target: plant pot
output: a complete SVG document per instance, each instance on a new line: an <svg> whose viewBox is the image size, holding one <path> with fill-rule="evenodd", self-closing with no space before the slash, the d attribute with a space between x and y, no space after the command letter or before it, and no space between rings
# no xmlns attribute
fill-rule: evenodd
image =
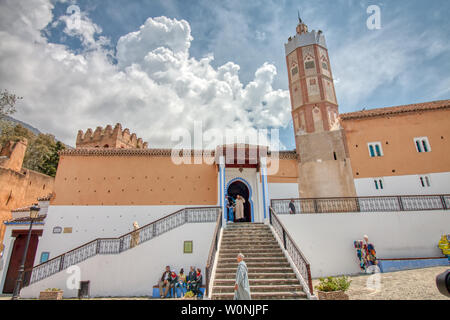
<svg viewBox="0 0 450 320"><path fill-rule="evenodd" d="M63 291L42 291L39 296L39 300L62 300L63 296Z"/></svg>
<svg viewBox="0 0 450 320"><path fill-rule="evenodd" d="M349 300L349 296L343 291L332 291L328 292L318 291L318 296L319 300Z"/></svg>

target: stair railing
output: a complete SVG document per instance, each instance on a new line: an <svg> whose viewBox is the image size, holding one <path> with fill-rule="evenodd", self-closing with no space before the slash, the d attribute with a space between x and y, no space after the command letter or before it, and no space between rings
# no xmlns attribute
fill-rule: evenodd
<svg viewBox="0 0 450 320"><path fill-rule="evenodd" d="M221 215L221 211L220 207L200 207L196 208L186 208L182 209L148 224L136 230L132 231L117 238L99 238L67 252L36 266L31 269L32 274L28 285L32 284L53 275L96 255L104 255L119 254L134 247L132 240L133 236L139 237L139 241L134 245L137 246L171 230L188 223L206 223L215 222Z"/></svg>
<svg viewBox="0 0 450 320"><path fill-rule="evenodd" d="M283 247L286 251L290 257L301 276L308 286L310 294L313 295L313 289L310 264L302 252L298 247L294 241L281 221L280 221L272 207L270 207L269 214L269 219L270 223L279 237L283 243Z"/></svg>
<svg viewBox="0 0 450 320"><path fill-rule="evenodd" d="M205 296L208 296L210 293L209 287L214 264L219 245L219 239L220 231L222 227L222 211L221 209L216 222L216 227L214 233L209 253L207 260L205 271L206 281Z"/></svg>
<svg viewBox="0 0 450 320"><path fill-rule="evenodd" d="M325 198L311 198L293 199L296 212L305 214L318 213L373 212L380 212L393 211L397 212L410 211L450 210L450 194L442 194L440 195L407 195L355 197ZM271 199L271 207L279 214L289 214L289 204L291 199Z"/></svg>

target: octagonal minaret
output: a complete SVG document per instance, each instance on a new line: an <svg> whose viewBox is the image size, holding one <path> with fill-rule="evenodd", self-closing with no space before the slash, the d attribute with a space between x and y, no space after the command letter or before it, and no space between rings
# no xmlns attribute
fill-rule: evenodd
<svg viewBox="0 0 450 320"><path fill-rule="evenodd" d="M339 113L328 51L323 31L308 30L308 26L299 17L295 35L289 38L285 46L291 104L297 152L299 156L299 193L302 198L333 197L354 196L355 190L348 151L345 140L345 134L339 125Z"/></svg>

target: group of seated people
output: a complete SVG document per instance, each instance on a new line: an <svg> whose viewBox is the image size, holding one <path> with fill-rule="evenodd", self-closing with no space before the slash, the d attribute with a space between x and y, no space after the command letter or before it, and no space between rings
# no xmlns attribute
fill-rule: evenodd
<svg viewBox="0 0 450 320"><path fill-rule="evenodd" d="M159 289L161 298L167 298L169 291L173 288L173 297L178 296L177 288L180 288L181 292L181 297L184 297L187 292L192 292L195 297L201 296L202 294L200 290L202 283L202 278L201 269L191 266L189 274L185 275L183 267L179 272L179 274L176 274L175 270L170 268L170 266L166 266L166 269L161 278L159 282Z"/></svg>

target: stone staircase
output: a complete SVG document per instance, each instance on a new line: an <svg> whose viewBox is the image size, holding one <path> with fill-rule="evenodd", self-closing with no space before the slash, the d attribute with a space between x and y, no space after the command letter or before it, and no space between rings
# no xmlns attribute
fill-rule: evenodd
<svg viewBox="0 0 450 320"><path fill-rule="evenodd" d="M303 290L303 288L296 276L283 252L268 226L264 224L246 223L234 223L227 226L223 231L219 255L211 297L214 300L232 300L234 296L234 288L237 265L236 257L239 252L245 254L245 259L249 272L249 277L251 296L253 300L282 299L306 299L307 297Z"/></svg>

